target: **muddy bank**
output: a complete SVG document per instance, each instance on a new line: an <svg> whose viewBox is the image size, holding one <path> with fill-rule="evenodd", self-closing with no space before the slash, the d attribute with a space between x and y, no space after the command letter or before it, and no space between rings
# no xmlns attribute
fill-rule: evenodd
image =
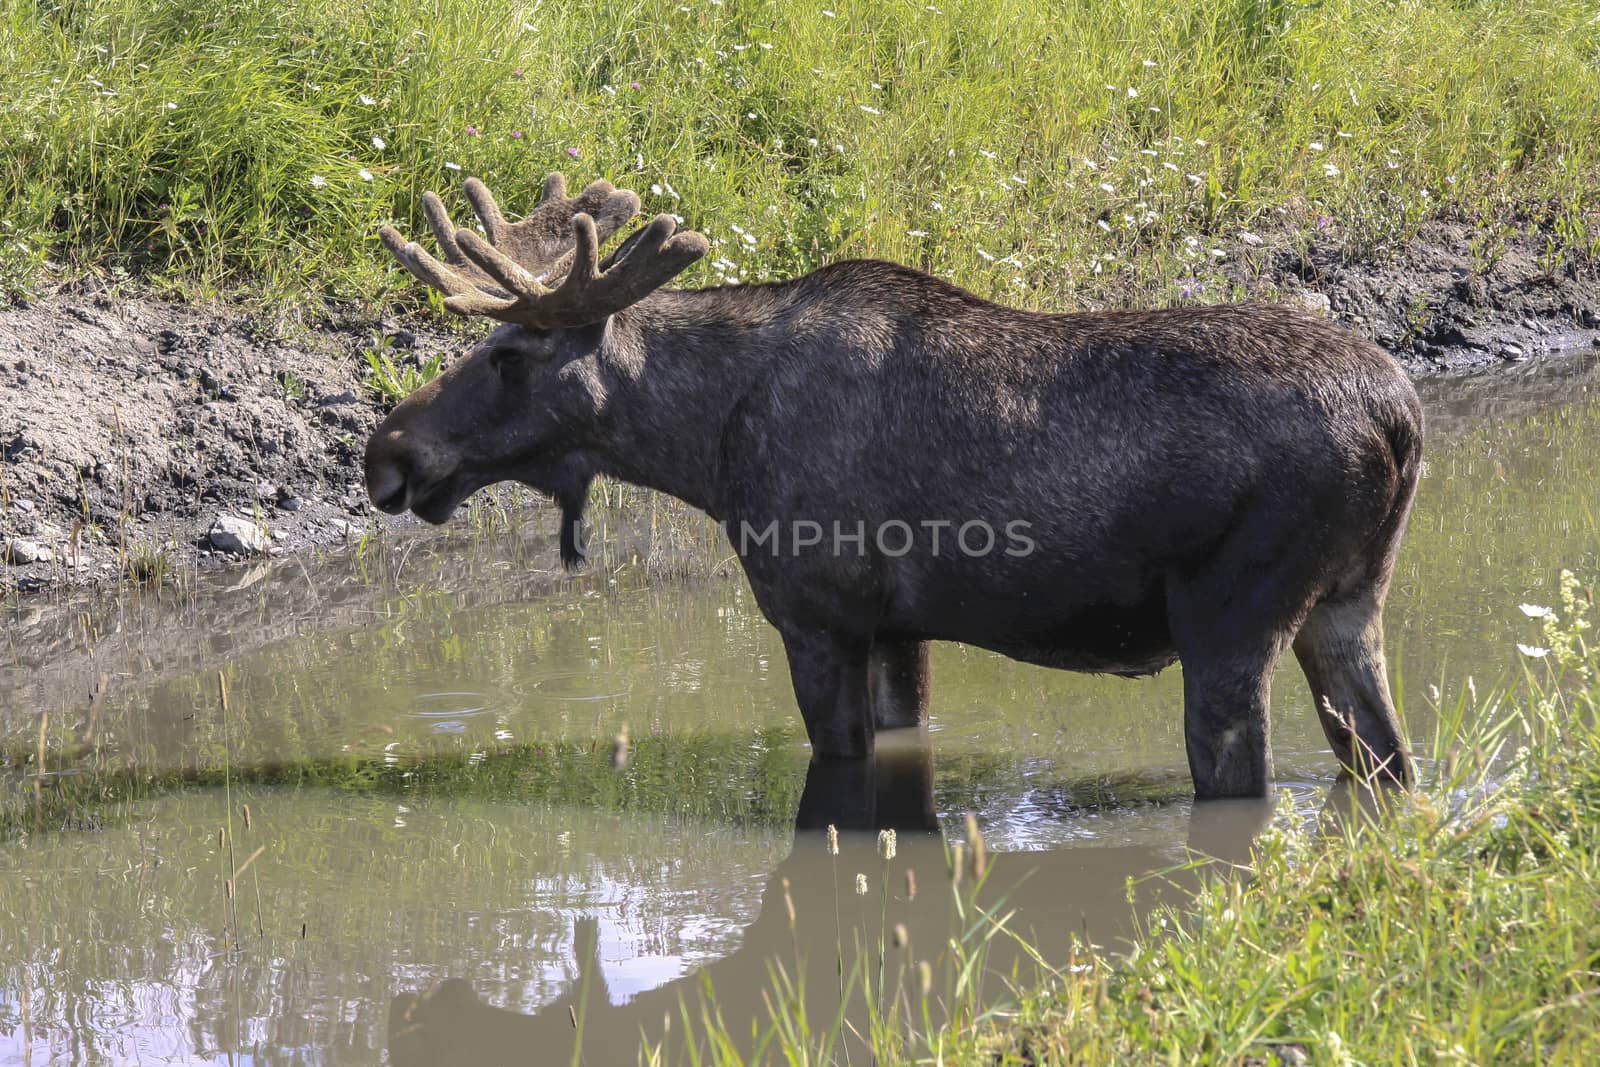
<svg viewBox="0 0 1600 1067"><path fill-rule="evenodd" d="M291 340L236 309L186 307L158 300L79 291L0 313L0 546L9 565L7 584L27 591L101 581L127 574L159 577L237 557L269 558L314 545L359 540L370 520L360 476L360 450L381 409L376 395L364 384L364 349L383 343L398 364L460 343L458 339L362 318L294 329Z"/></svg>
<svg viewBox="0 0 1600 1067"><path fill-rule="evenodd" d="M160 577L201 570L244 557L271 558L313 546L358 541L376 519L361 485L360 450L382 407L367 383L364 350L381 343L399 365L463 345L458 335L358 316L297 328L289 336L236 309L191 307L80 288L0 313L0 550L6 590L33 592L135 576ZM1435 222L1416 239L1380 259L1354 261L1336 237L1306 245L1288 237L1239 236L1229 261L1230 279L1246 292L1299 298L1381 343L1419 375L1454 368L1513 363L1600 344L1600 273L1594 265L1550 258L1544 232L1500 231L1491 242L1464 223Z"/></svg>
<svg viewBox="0 0 1600 1067"><path fill-rule="evenodd" d="M1486 228L1460 221L1438 220L1425 224L1418 236L1379 257L1359 257L1336 235L1306 245L1297 237L1240 235L1226 269L1231 281L1249 293L1286 294L1329 314L1358 333L1377 341L1416 374L1523 361L1549 354L1600 345L1600 264L1554 250L1561 246L1553 234L1537 228Z"/></svg>

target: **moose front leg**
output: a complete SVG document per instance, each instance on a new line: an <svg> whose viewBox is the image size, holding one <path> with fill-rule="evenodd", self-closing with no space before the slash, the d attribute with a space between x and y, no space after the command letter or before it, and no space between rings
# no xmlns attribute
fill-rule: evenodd
<svg viewBox="0 0 1600 1067"><path fill-rule="evenodd" d="M869 683L870 639L808 629L783 629L783 636L795 694L812 746L814 758L863 758L873 753L874 729Z"/></svg>
<svg viewBox="0 0 1600 1067"><path fill-rule="evenodd" d="M927 641L905 640L879 640L874 643L870 656L869 687L875 725L879 730L923 726L927 721L929 698L929 646Z"/></svg>

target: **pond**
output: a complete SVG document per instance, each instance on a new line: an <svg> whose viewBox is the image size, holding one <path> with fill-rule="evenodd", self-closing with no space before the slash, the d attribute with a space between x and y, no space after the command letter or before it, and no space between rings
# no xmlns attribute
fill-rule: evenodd
<svg viewBox="0 0 1600 1067"><path fill-rule="evenodd" d="M773 959L806 978L817 1017L832 1015L839 963L903 923L908 945L888 950L889 983L909 983L952 933L944 842L960 840L972 812L994 861L985 891L1052 963L1067 961L1075 938L1114 950L1155 903L1182 890L1190 848L1239 861L1274 810L1267 804L1191 804L1182 737L1178 669L1141 682L1048 672L960 646L936 646L929 744L896 737L868 772L812 771L779 644L737 576L653 582L607 560L577 578L560 573L547 513L520 528L503 518L469 532L398 536L331 560L288 560L193 581L179 594L91 597L66 605L13 604L0 631L0 1064L569 1062L577 1033L586 1063L634 1062L640 1042L682 1036L681 1005L698 1018L706 976L725 1020L736 1033L763 1019ZM1421 383L1431 424L1424 483L1385 615L1390 659L1411 738L1426 752L1437 686L1446 702L1518 670L1516 644L1538 633L1517 604L1548 601L1558 570L1596 571L1593 472L1600 467L1600 364L1578 356ZM1297 669L1287 662L1275 678L1273 743L1279 784L1301 817L1336 799L1334 768ZM881 859L874 829L897 828L896 857ZM829 855L822 826L844 828L840 855Z"/></svg>

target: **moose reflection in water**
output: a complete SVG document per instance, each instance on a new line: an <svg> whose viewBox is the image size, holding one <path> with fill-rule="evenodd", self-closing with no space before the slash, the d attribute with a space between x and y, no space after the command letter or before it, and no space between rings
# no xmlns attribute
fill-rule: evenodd
<svg viewBox="0 0 1600 1067"><path fill-rule="evenodd" d="M820 1026L833 1019L839 1006L841 961L847 977L856 959L885 940L888 991L909 999L919 1017L923 1004L917 963L925 959L949 972L946 943L957 931L945 846L936 815L931 754L924 736L886 735L872 759L811 761L798 812L793 850L766 881L759 912L734 953L693 973L616 1005L604 977L597 920L583 917L575 922L574 949L578 972L565 992L531 1015L483 1003L466 979L452 978L426 993L402 992L391 1003L388 1038L390 1062L400 1067L438 1063L487 1064L569 1061L577 1041L587 1062L634 1062L641 1041L683 1041L682 1005L697 1020L707 987L730 1034L740 1040L769 1023L770 965L777 964L804 989L807 1016ZM1121 847L992 853L979 904L1017 910L1012 928L1056 963L1063 962L1073 935L1109 948L1131 933L1135 915L1179 896L1197 876L1171 848ZM1189 828L1189 850L1230 863L1244 862L1254 836L1271 818L1270 801L1250 799L1194 805ZM1034 965L1004 934L991 940L986 970L992 977ZM848 1019L858 1033L867 1032L860 984L851 983ZM943 1018L944 979L936 979L929 1002L930 1018ZM895 856L884 860L877 831L896 830ZM838 853L830 856L826 827L838 827ZM899 927L904 927L906 945L893 945ZM868 894L861 897L858 876L865 876ZM1128 879L1139 879L1130 904Z"/></svg>

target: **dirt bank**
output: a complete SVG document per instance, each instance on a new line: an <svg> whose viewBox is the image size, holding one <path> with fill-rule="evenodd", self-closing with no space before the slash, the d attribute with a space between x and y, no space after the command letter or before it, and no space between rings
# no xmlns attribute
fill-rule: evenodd
<svg viewBox="0 0 1600 1067"><path fill-rule="evenodd" d="M374 519L360 481L360 451L381 407L365 383L363 351L385 337L397 363L461 345L459 337L358 318L295 329L290 340L236 309L191 307L80 288L0 313L0 553L3 588L30 592L142 574L187 572L248 555L274 556L314 545L357 540ZM1548 257L1546 235L1536 231L1502 232L1488 248L1477 229L1441 221L1382 259L1352 262L1336 238L1313 243L1241 233L1232 243L1228 272L1243 291L1302 299L1384 345L1417 373L1503 362L1600 345L1600 272Z"/></svg>
<svg viewBox="0 0 1600 1067"><path fill-rule="evenodd" d="M220 556L277 556L306 546L358 539L370 516L359 474L361 448L380 411L377 399L363 384L363 350L385 336L397 362L459 342L369 321L295 329L292 342L262 329L252 316L223 307L195 308L149 299L78 291L0 313L0 544L9 565L6 584L29 590L103 580L129 572L156 573L209 564Z"/></svg>

